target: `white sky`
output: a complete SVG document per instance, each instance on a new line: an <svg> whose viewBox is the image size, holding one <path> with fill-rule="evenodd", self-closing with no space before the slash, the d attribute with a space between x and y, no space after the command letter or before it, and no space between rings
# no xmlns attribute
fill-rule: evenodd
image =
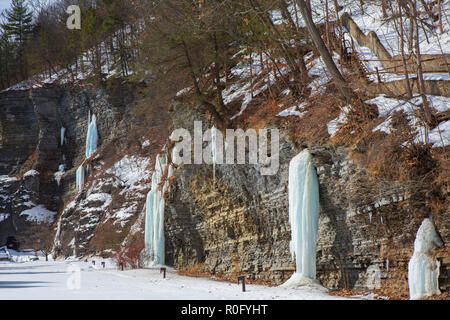
<svg viewBox="0 0 450 320"><path fill-rule="evenodd" d="M0 0L0 12L7 8L9 8L11 4L12 0ZM50 2L50 0L46 0L41 2L46 3Z"/></svg>
<svg viewBox="0 0 450 320"><path fill-rule="evenodd" d="M11 2L11 0L0 0L0 11L3 11L4 9L9 7Z"/></svg>

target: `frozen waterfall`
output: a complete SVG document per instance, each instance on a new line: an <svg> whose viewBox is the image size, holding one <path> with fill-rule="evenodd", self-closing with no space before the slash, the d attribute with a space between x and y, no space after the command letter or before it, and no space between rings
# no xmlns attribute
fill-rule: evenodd
<svg viewBox="0 0 450 320"><path fill-rule="evenodd" d="M414 300L419 299L437 294L440 294L438 282L439 272L439 262L434 259L432 255L432 249L443 246L443 241L436 231L433 223L431 219L425 218L418 230L414 244L414 250L413 255L409 262L408 269L408 280L410 299Z"/></svg>
<svg viewBox="0 0 450 320"><path fill-rule="evenodd" d="M289 166L289 180L288 184L289 194L289 217L291 228L291 241L290 246L292 258L296 261L296 271L293 275L283 286L292 286L317 283L315 280L316 274L316 247L319 207L319 192L318 181L316 171L311 162L311 155L308 150L304 150L292 159Z"/></svg>
<svg viewBox="0 0 450 320"><path fill-rule="evenodd" d="M213 126L211 130L211 152L213 168L213 180L215 183L215 167L217 160L217 150L216 139L217 135L216 131L217 129Z"/></svg>
<svg viewBox="0 0 450 320"><path fill-rule="evenodd" d="M60 129L60 145L63 146L64 142L66 128L62 127Z"/></svg>
<svg viewBox="0 0 450 320"><path fill-rule="evenodd" d="M85 174L85 170L83 166L84 165L80 165L77 170L76 173L76 188L77 192L81 192L82 188L84 184Z"/></svg>
<svg viewBox="0 0 450 320"><path fill-rule="evenodd" d="M62 163L60 166L59 164L58 170L55 174L54 172L54 176L58 186L60 186L61 178L64 173L65 167L64 163L63 165Z"/></svg>
<svg viewBox="0 0 450 320"><path fill-rule="evenodd" d="M89 123L86 139L86 155L85 153L86 158L89 158L96 150L97 149L98 135L96 123L96 118L95 113L94 116L93 114Z"/></svg>
<svg viewBox="0 0 450 320"><path fill-rule="evenodd" d="M96 150L98 141L98 135L96 123L96 118L95 114L91 115L89 111L88 118L88 124L89 122L86 138L86 146L85 155L86 159L90 157ZM78 168L76 172L76 188L77 192L81 192L84 184L85 178L89 171L89 164L84 168L82 163ZM62 135L62 130L61 133Z"/></svg>
<svg viewBox="0 0 450 320"><path fill-rule="evenodd" d="M147 195L146 204L145 233L145 247L142 258L144 267L151 267L159 265L164 265L165 261L164 225L164 209L165 205L164 198L164 194L168 185L167 180L161 188L159 185L163 176L166 166L166 158L158 155L156 158L155 170L152 176L152 184L151 189ZM173 173L173 168L169 165L167 178Z"/></svg>

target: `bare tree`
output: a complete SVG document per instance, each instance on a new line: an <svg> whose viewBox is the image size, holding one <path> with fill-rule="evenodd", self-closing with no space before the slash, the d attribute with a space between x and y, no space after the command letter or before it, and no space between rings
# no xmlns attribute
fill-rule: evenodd
<svg viewBox="0 0 450 320"><path fill-rule="evenodd" d="M417 10L417 5L416 0L408 0L410 8L410 14L412 18L412 31L414 34L414 47L416 59L418 85L419 93L422 98L423 103L421 108L425 118L424 125L425 123L425 142L428 143L428 133L429 127L432 122L432 117L430 111L428 107L429 104L426 97L425 92L425 84L423 78L423 73L421 56L420 47L419 30L418 25L419 16Z"/></svg>
<svg viewBox="0 0 450 320"><path fill-rule="evenodd" d="M342 95L348 103L352 101L353 93L334 62L331 55L324 42L320 34L318 29L314 23L311 15L304 0L295 0L299 6L300 11L304 21L311 36L312 41L319 52L325 64L333 79L335 84L339 90Z"/></svg>
<svg viewBox="0 0 450 320"><path fill-rule="evenodd" d="M32 226L29 230L30 235L26 242L31 242L31 248L38 252L42 252L45 256L47 262L48 260L48 256L52 250L53 244L53 234L50 226L45 223L37 224Z"/></svg>
<svg viewBox="0 0 450 320"><path fill-rule="evenodd" d="M405 78L405 86L408 97L410 100L412 97L412 92L410 83L409 78L409 74L405 55L404 48L405 43L404 34L403 16L402 12L402 8L400 4L401 0L397 0L398 6L398 11L399 27L395 22L395 17L394 19L394 23L400 38L400 50L402 58L402 62L404 70ZM391 5L393 16L395 16L395 13L393 8Z"/></svg>

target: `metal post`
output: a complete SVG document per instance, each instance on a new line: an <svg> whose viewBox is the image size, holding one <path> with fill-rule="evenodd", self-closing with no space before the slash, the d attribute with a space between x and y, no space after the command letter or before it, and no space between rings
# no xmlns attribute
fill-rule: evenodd
<svg viewBox="0 0 450 320"><path fill-rule="evenodd" d="M163 273L163 277L165 280L166 276L166 269L167 268L163 267L161 268L160 269L160 273Z"/></svg>
<svg viewBox="0 0 450 320"><path fill-rule="evenodd" d="M238 285L241 281L242 283L242 292L245 292L246 291L245 286L245 276L240 276L236 279L238 280Z"/></svg>

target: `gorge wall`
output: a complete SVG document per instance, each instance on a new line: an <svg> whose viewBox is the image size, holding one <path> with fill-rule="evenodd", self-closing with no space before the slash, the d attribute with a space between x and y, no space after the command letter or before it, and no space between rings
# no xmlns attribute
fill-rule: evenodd
<svg viewBox="0 0 450 320"><path fill-rule="evenodd" d="M213 178L212 165L182 165L177 168L166 199L165 220L166 263L180 270L198 270L214 274L236 275L243 274L255 280L267 280L274 284L281 284L295 271L289 248L291 234L288 213L288 162L306 146L310 149L319 179L320 209L317 251L317 278L325 286L331 288L350 288L356 290L392 290L407 297L407 265L412 254L415 235L423 219L433 213L424 209L428 196L422 192L419 185L411 183L397 184L372 179L365 170L352 161L348 149L326 145L295 145L281 131L280 150L280 166L277 174L263 177L257 165L216 165L215 182ZM0 173L14 175L18 178L3 178L0 184L1 211L11 214L0 222L1 242L9 234L26 234L28 226L21 212L28 207L27 200L57 213L53 228L59 256L111 253L132 234L143 238L142 217L155 155L161 150L151 143L162 133L159 129L151 133L149 146L138 140L136 149L129 149L127 137L133 132L133 121L130 115L134 97L132 92L124 91L114 95L104 89L47 88L30 92L12 92L0 95L0 118L1 138ZM75 190L75 171L84 160L85 137L89 111L97 114L101 149L90 161L91 175L84 190L78 195ZM194 108L175 103L171 114L174 128L192 128L193 120L202 120L204 127L212 127L210 119ZM448 290L449 251L444 248L436 252L441 264L440 286L442 290ZM448 245L450 238L448 216L433 215L434 223L444 242ZM67 166L60 183L55 182L54 174L62 162ZM59 143L61 126L66 128L64 145ZM124 152L113 161L111 157L118 149ZM22 175L30 170L37 170L38 175ZM167 126L162 121L153 126Z"/></svg>
<svg viewBox="0 0 450 320"><path fill-rule="evenodd" d="M57 213L75 193L75 176L76 166L84 160L85 140L89 112L98 114L99 120L97 124L102 143L107 143L114 135L114 130L132 98L132 94L122 92L116 96L112 96L105 89L77 88L57 86L29 91L11 91L0 94L0 175L10 175L16 178L4 178L0 186L2 197L1 210L5 218L0 223L1 236L0 243L4 243L6 237L12 235L27 239L27 226L31 223L21 213L25 210L41 205L51 212ZM55 178L55 174L61 165L65 165L59 184ZM66 128L62 144L61 142L61 127ZM26 240L22 245L29 245Z"/></svg>
<svg viewBox="0 0 450 320"><path fill-rule="evenodd" d="M350 288L356 290L374 290L408 297L408 263L412 254L416 233L423 219L431 215L424 205L429 196L416 183L394 183L372 178L350 159L349 149L327 145L305 145L297 147L282 134L280 144L280 165L278 173L272 176L262 176L257 165L216 165L215 182L213 178L212 165L181 165L177 170L166 201L165 225L166 229L166 261L179 269L192 270L232 276L244 274L255 280L268 280L273 284L280 284L288 279L295 269L295 265L291 258L289 247L291 238L288 207L288 170L290 160L305 147L309 147L319 179L320 209L317 250L317 279L328 288ZM435 254L440 263L440 284L442 292L448 290L449 250L442 249ZM435 215L433 219L444 243L448 243L450 237L448 215ZM178 120L174 120L175 126L187 128L194 115L177 110ZM204 122L204 129L211 127L205 119L196 118Z"/></svg>
<svg viewBox="0 0 450 320"><path fill-rule="evenodd" d="M296 268L289 251L290 231L288 208L288 173L289 161L298 151L285 139L281 146L279 173L273 176L261 176L257 167L248 165L216 165L216 179L213 183L212 165L182 165L178 169L167 200L165 217L166 235L166 261L181 269L196 269L213 274L245 274L254 279L269 280L274 284L280 284L288 278ZM351 288L357 290L389 289L407 295L408 262L412 253L416 233L423 219L430 215L414 203L424 195L411 185L390 185L378 186L367 177L363 171L349 161L346 150L322 146L310 146L319 179L320 207L317 252L317 277L324 286L331 288ZM441 290L448 290L448 251L443 250L438 253L438 258L447 262L441 264ZM449 241L448 219L444 217L432 217L445 243Z"/></svg>

